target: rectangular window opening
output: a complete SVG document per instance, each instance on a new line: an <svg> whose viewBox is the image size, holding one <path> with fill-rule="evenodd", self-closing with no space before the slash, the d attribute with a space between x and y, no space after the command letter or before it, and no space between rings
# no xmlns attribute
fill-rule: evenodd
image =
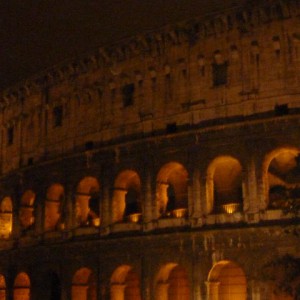
<svg viewBox="0 0 300 300"><path fill-rule="evenodd" d="M63 116L63 108L61 104L60 106L58 106L54 107L53 112L53 123L54 127L60 127L62 126Z"/></svg>
<svg viewBox="0 0 300 300"><path fill-rule="evenodd" d="M7 131L7 144L8 146L13 144L14 140L14 127L12 126L8 128Z"/></svg>
<svg viewBox="0 0 300 300"><path fill-rule="evenodd" d="M126 84L126 85L122 87L123 107L127 107L133 105L134 101L134 95L135 87L133 83L130 84Z"/></svg>
<svg viewBox="0 0 300 300"><path fill-rule="evenodd" d="M225 62L221 64L215 64L217 63L212 64L213 86L215 87L227 84L228 63L226 62Z"/></svg>

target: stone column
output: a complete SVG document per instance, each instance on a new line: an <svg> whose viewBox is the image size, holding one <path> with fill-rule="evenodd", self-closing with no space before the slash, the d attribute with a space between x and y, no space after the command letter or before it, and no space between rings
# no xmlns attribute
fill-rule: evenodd
<svg viewBox="0 0 300 300"><path fill-rule="evenodd" d="M208 201L211 197L211 195L208 195L207 188L207 182L208 178L207 175L202 177L201 177L199 181L200 181L200 202L202 215L206 215L212 212L208 210L211 208L213 209L214 204L212 202L209 206L208 203Z"/></svg>
<svg viewBox="0 0 300 300"><path fill-rule="evenodd" d="M194 248L193 253L193 257L194 255L193 262L193 270L192 268L193 284L190 286L194 289L192 290L191 291L191 295L193 295L192 299L199 300L203 299L202 298L202 288L201 284L204 280L202 279L203 275L203 262L196 258L194 257L197 256L198 256ZM192 247L195 248L195 245Z"/></svg>
<svg viewBox="0 0 300 300"><path fill-rule="evenodd" d="M256 167L255 162L253 157L252 156L248 163L247 168L246 179L246 187L244 203L244 208L250 212L257 212L259 209L258 195L257 191L256 172Z"/></svg>
<svg viewBox="0 0 300 300"><path fill-rule="evenodd" d="M103 194L101 209L101 221L100 226L103 228L107 228L111 223L111 211L110 198L109 187L107 182L104 182L103 191L102 196Z"/></svg>
<svg viewBox="0 0 300 300"><path fill-rule="evenodd" d="M145 254L144 252L144 255L141 261L142 262L141 283L141 298L144 300L150 300L151 298L151 287L152 279L150 273L151 260L147 257L147 253Z"/></svg>
<svg viewBox="0 0 300 300"><path fill-rule="evenodd" d="M200 185L200 174L199 170L194 170L192 184L192 217L195 219L199 218L202 216L203 212L202 213L201 197L200 190L201 192Z"/></svg>
<svg viewBox="0 0 300 300"><path fill-rule="evenodd" d="M19 216L19 207L13 206L14 208L12 216L12 234L11 234L13 239L19 239L20 237L21 226Z"/></svg>
<svg viewBox="0 0 300 300"><path fill-rule="evenodd" d="M39 198L38 200L37 198L38 202L36 206L34 215L35 219L35 224L34 229L35 233L39 236L43 231L44 227L43 225L44 215L44 210L43 212L44 206L42 202Z"/></svg>
<svg viewBox="0 0 300 300"><path fill-rule="evenodd" d="M153 217L152 218L153 201L152 196L152 192L151 175L149 171L146 172L145 184L143 193L145 198L144 198L143 217L143 221L146 225L147 228L147 224L152 221Z"/></svg>
<svg viewBox="0 0 300 300"><path fill-rule="evenodd" d="M250 289L250 291L249 292L252 300L263 300L264 298L261 292L261 283L257 280L252 280L249 285ZM266 284L265 282L264 285Z"/></svg>
<svg viewBox="0 0 300 300"><path fill-rule="evenodd" d="M74 195L71 184L69 185L66 190L66 194L65 211L65 223L66 229L70 230L74 228L75 226L75 207L74 203L75 203Z"/></svg>
<svg viewBox="0 0 300 300"><path fill-rule="evenodd" d="M259 186L257 174L257 166L255 160L256 159L252 156L249 161L247 167L247 169L245 181L244 204L244 210L247 214L247 221L250 222L258 222L259 220L260 202L261 198L258 191L259 191ZM261 188L263 187L261 183Z"/></svg>

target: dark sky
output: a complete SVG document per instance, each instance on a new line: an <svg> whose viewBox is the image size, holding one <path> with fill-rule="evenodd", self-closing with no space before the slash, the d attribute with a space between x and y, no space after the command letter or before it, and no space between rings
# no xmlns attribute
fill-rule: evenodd
<svg viewBox="0 0 300 300"><path fill-rule="evenodd" d="M75 57L84 53L92 53L98 47L138 33L156 29L166 24L180 21L207 14L214 11L242 4L248 0L58 0L0 0L0 90L66 59Z"/></svg>

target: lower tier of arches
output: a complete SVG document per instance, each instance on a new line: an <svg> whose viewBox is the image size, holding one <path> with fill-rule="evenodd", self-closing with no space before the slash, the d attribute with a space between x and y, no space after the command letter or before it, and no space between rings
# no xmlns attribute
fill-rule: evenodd
<svg viewBox="0 0 300 300"><path fill-rule="evenodd" d="M55 300L189 300L294 300L300 286L300 260L299 256L300 240L291 230L300 230L297 226L282 226L224 229L196 232L187 232L163 233L150 236L137 236L97 240L77 240L33 247L21 248L17 251L8 251L4 250L0 252L0 300Z"/></svg>

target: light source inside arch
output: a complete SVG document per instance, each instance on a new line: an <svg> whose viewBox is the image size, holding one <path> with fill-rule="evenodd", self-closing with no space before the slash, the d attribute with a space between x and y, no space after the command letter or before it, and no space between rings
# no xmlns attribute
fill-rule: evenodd
<svg viewBox="0 0 300 300"><path fill-rule="evenodd" d="M228 156L223 156L215 159L210 165L208 169L207 180L207 191L209 203L212 210L216 213L228 213L230 214L235 212L241 210L242 203L243 199L242 182L242 169L241 165L238 160L232 157Z"/></svg>
<svg viewBox="0 0 300 300"><path fill-rule="evenodd" d="M0 212L0 236L4 238L9 238L11 234L12 230L13 215L12 214L13 207L12 206L12 201L10 197L6 197L1 201Z"/></svg>
<svg viewBox="0 0 300 300"><path fill-rule="evenodd" d="M141 211L142 211L141 202L141 183L139 175L135 171L131 170L123 170L117 177L114 184L113 205L113 218L114 222L127 221L137 223L141 221L142 216Z"/></svg>
<svg viewBox="0 0 300 300"><path fill-rule="evenodd" d="M299 153L294 149L282 149L277 151L273 156L270 162L267 170L268 192L269 208L286 208L293 199L300 199L300 176Z"/></svg>
<svg viewBox="0 0 300 300"><path fill-rule="evenodd" d="M33 225L35 220L34 215L34 204L36 195L35 194L32 190L26 190L22 196L21 200L21 204L19 213L19 217L21 225L23 229L27 229Z"/></svg>
<svg viewBox="0 0 300 300"><path fill-rule="evenodd" d="M53 230L57 229L58 222L64 220L60 220L61 218L61 210L62 202L64 195L64 189L62 185L58 184L54 184L49 187L49 188L47 192L45 204L45 229L46 231Z"/></svg>
<svg viewBox="0 0 300 300"><path fill-rule="evenodd" d="M100 187L97 179L93 177L84 177L78 185L76 193L76 218L79 225L84 226L100 226L99 207L99 197Z"/></svg>
<svg viewBox="0 0 300 300"><path fill-rule="evenodd" d="M13 300L30 300L30 280L27 274L23 272L22 272L17 275L17 276L14 283Z"/></svg>
<svg viewBox="0 0 300 300"><path fill-rule="evenodd" d="M188 174L185 168L180 164L176 162L170 162L163 166L160 170L157 176L157 187L156 191L157 201L159 205L159 211L162 216L170 216L178 218L186 217L187 213L188 197L188 185L187 187Z"/></svg>
<svg viewBox="0 0 300 300"><path fill-rule="evenodd" d="M236 264L230 261L221 261L215 264L209 274L207 285L207 291L209 299L230 300L246 300L247 296L247 284L245 275L242 269Z"/></svg>

